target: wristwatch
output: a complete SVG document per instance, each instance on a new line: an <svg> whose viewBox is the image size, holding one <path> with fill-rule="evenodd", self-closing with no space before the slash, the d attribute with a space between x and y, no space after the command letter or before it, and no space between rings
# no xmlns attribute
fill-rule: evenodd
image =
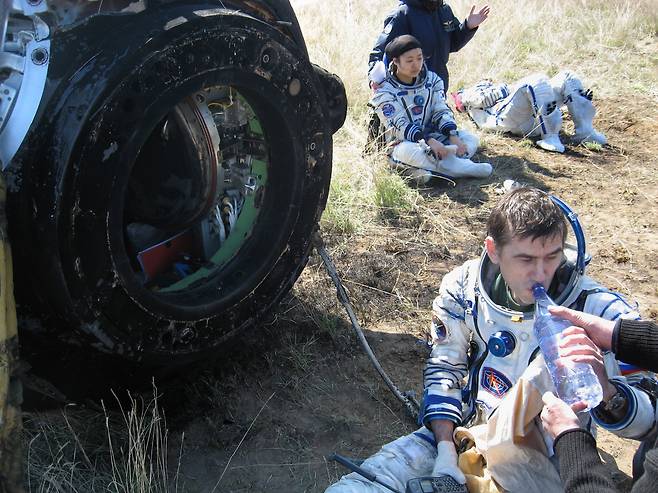
<svg viewBox="0 0 658 493"><path fill-rule="evenodd" d="M613 395L613 397L603 404L602 410L607 413L614 414L620 410L625 406L627 400L625 395L617 390L617 393Z"/></svg>

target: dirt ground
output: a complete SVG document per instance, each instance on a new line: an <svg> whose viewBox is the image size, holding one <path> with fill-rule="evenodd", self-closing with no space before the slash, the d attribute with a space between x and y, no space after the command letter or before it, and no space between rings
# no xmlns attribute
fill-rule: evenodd
<svg viewBox="0 0 658 493"><path fill-rule="evenodd" d="M497 135L486 136L480 157L494 163L494 176L484 180L464 180L455 187L440 182L421 192L423 199L416 210L401 217L382 217L357 235L324 236L368 339L384 368L402 390L422 391L421 373L426 354L425 335L429 322L429 307L444 273L480 253L485 221L503 180L510 178L550 191L569 203L577 212L584 227L592 260L588 274L639 303L644 317L658 317L658 217L656 205L658 201L658 124L655 101L599 101L598 125L607 135L611 144L599 151L570 145L564 155L548 153L523 140ZM416 428L376 374L357 343L318 257L314 255L294 290L269 323L245 336L212 367L190 377L189 384L178 390L174 399L185 404L171 416L170 464L177 473L178 492L320 492L347 471L325 457L333 452L363 459L385 443ZM629 489L632 457L638 443L601 432L598 441L603 458L622 491ZM572 127L568 121L565 130L568 135Z"/></svg>

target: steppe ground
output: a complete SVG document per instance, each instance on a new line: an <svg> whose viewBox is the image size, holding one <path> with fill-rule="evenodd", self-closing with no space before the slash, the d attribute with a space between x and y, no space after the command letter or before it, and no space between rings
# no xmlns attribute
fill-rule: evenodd
<svg viewBox="0 0 658 493"><path fill-rule="evenodd" d="M383 156L362 157L369 92L365 80L367 55L380 29L384 15L397 1L293 0L313 61L337 73L344 80L350 104L347 122L334 139L334 175L329 203L322 223L323 235L354 304L355 311L380 362L401 389L420 392L430 305L443 274L480 253L486 219L505 179L513 179L554 193L575 208L584 227L592 260L588 274L639 303L644 317L658 318L658 17L652 0L490 1L491 16L468 46L450 58L451 89L485 78L510 81L532 72L556 73L561 67L575 70L595 90L596 127L608 136L610 144L602 148L570 145L562 156L537 149L531 140L484 134L478 159L493 162L495 173L485 180L462 180L455 187L443 181L417 191L386 169ZM318 257L314 255L295 287L271 321L246 336L210 368L193 374L174 390L163 390L162 403L178 402L163 423L161 410L152 404L145 413L127 414L133 433L127 443L121 413L103 413L71 407L52 415L28 415L26 442L30 491L319 492L346 472L324 457L334 451L358 458L366 457L385 443L416 428L385 387L359 347ZM600 433L600 453L622 491L628 489L631 459L637 443ZM457 0L450 3L458 17L464 18L471 3ZM564 126L565 138L574 128L568 117ZM471 125L465 118L458 118L461 126Z"/></svg>

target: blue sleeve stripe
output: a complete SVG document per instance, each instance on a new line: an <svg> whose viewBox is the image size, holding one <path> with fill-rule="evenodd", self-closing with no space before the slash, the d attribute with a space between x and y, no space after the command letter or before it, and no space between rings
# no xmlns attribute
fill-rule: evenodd
<svg viewBox="0 0 658 493"><path fill-rule="evenodd" d="M423 433L418 432L414 432L413 434L426 441L436 448L437 445L435 439Z"/></svg>
<svg viewBox="0 0 658 493"><path fill-rule="evenodd" d="M438 384L447 386L451 388L457 388L458 380L453 378L439 378L425 379L424 382L425 386L428 387L432 385Z"/></svg>
<svg viewBox="0 0 658 493"><path fill-rule="evenodd" d="M437 371L429 373L424 374L425 381L428 381L434 379L452 378L453 379L458 380L462 378L466 375L466 372L462 372L456 373L458 372L444 371Z"/></svg>
<svg viewBox="0 0 658 493"><path fill-rule="evenodd" d="M442 419L451 421L459 425L462 419L461 413L453 413L442 411L430 412L425 413L423 420L424 423L428 423L435 420Z"/></svg>
<svg viewBox="0 0 658 493"><path fill-rule="evenodd" d="M443 307L438 307L442 310L448 314L451 318L459 320L465 320L465 317L457 314Z"/></svg>
<svg viewBox="0 0 658 493"><path fill-rule="evenodd" d="M425 406L437 405L442 404L448 404L456 407L461 409L461 401L457 399L445 396L429 394L425 396Z"/></svg>
<svg viewBox="0 0 658 493"><path fill-rule="evenodd" d="M638 308L632 306L620 295L614 292L610 292L611 295L615 297L615 299L611 300L604 308L599 316L603 318L605 313L612 305L618 301L622 303L630 309L635 310ZM614 315L616 319L624 313L620 312Z"/></svg>
<svg viewBox="0 0 658 493"><path fill-rule="evenodd" d="M404 134L405 140L416 142L419 140L422 135L421 129L417 125L413 124L409 124L406 128Z"/></svg>
<svg viewBox="0 0 658 493"><path fill-rule="evenodd" d="M606 423L599 419L597 415L596 409L592 410L591 415L596 424L609 431L619 431L629 426L635 418L637 414L637 410L638 406L636 397L630 388L621 382L615 381L615 385L620 392L623 392L627 399L628 405L626 416L616 423Z"/></svg>
<svg viewBox="0 0 658 493"><path fill-rule="evenodd" d="M450 367L443 367L445 368L437 367L439 368L426 369L423 373L424 377L428 378L430 377L443 376L444 374L448 374L459 378L463 377L466 373L466 371L461 371L457 369Z"/></svg>
<svg viewBox="0 0 658 493"><path fill-rule="evenodd" d="M440 364L428 363L425 368L424 372L426 373L436 371L466 372L467 368L465 364L455 364L454 365L449 362L441 362Z"/></svg>

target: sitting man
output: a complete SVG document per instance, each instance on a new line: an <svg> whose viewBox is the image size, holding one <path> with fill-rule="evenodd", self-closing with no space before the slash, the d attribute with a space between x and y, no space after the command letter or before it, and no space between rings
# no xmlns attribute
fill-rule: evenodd
<svg viewBox="0 0 658 493"><path fill-rule="evenodd" d="M541 137L536 144L546 150L563 153L564 147L558 136L562 123L561 106L565 104L575 124L575 133L572 138L574 143L589 142L598 143L603 145L607 142L605 136L593 128L593 121L596 111L592 101L592 91L584 88L579 78L570 71L562 71L551 79L541 74L532 75L522 79L510 86L504 83L496 84L488 80L482 81L473 86L453 94L457 111L466 111L479 129L508 132L522 136Z"/></svg>
<svg viewBox="0 0 658 493"><path fill-rule="evenodd" d="M391 163L421 184L427 183L433 176L452 178L467 177L485 177L491 175L492 167L489 163L476 163L469 159L477 150L479 139L474 135L464 131L459 132L452 112L446 104L443 83L439 77L426 69L420 44L414 36L404 35L396 38L386 46L386 59L391 60L386 78L372 97L370 104L377 112L386 129L385 134Z"/></svg>
<svg viewBox="0 0 658 493"><path fill-rule="evenodd" d="M402 492L410 479L426 476L449 476L462 485L467 479L459 467L453 432L456 426L471 426L488 422L509 425L499 414L525 413L530 405L537 411L522 426L533 429L543 448L542 457L550 470L543 476L542 492L561 491L559 476L547 457L552 451L550 438L543 434L535 418L541 410L541 392L536 395L536 402L525 401L523 406L510 405L510 399L520 396L521 383L531 369L546 374L542 360L533 361L539 350L533 327L534 310L532 288L535 283L541 283L556 303L612 320L622 317L636 319L640 316L619 294L608 290L584 275L586 260L584 238L576 217L565 204L537 189L517 188L503 197L490 214L482 258L468 261L445 276L433 305L432 336L433 346L424 371L424 400L421 412L422 428L385 446L377 453L364 461L360 467ZM603 401L588 414L583 415L586 425L591 426L590 416L597 424L623 437L640 438L654 426L655 405L647 393L629 384L621 375L613 354L607 353L600 380L605 382ZM351 473L327 489L327 493L383 492L387 491L355 473ZM532 476L526 475L513 487L506 478L494 475L491 462L487 465L494 481L505 490L517 491L520 486L539 492L537 483L531 486ZM514 474L532 463L514 461L514 451L503 454L505 470ZM579 243L576 247L566 244L568 226L565 216L569 219ZM519 441L513 441L509 447L520 447Z"/></svg>

